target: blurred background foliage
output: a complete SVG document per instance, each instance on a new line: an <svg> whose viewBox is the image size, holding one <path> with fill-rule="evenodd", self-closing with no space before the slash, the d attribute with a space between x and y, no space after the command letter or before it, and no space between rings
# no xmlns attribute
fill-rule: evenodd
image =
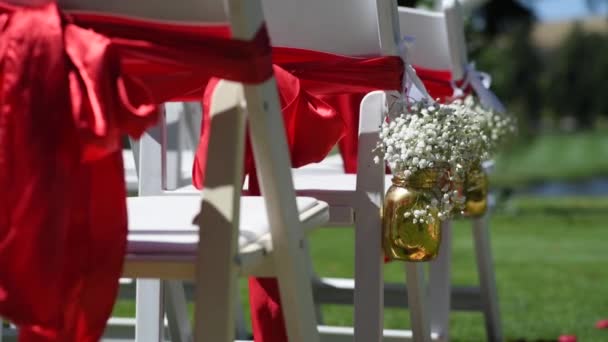
<svg viewBox="0 0 608 342"><path fill-rule="evenodd" d="M533 136L541 132L556 130L586 130L602 127L602 122L608 120L608 98L605 94L608 89L608 20L604 18L606 29L589 29L581 22L565 25L539 23L533 12L524 1L510 0L490 0L475 10L467 20L466 30L470 59L476 62L478 69L491 73L493 80L492 88L520 119L524 136ZM423 6L432 7L434 1L424 0L398 0L400 6ZM591 9L598 8L603 0L586 0ZM542 40L553 41L559 39L558 44L548 44ZM556 26L555 32L551 32L551 25ZM569 31L564 36L564 26ZM561 36L551 38L551 33Z"/></svg>
<svg viewBox="0 0 608 342"><path fill-rule="evenodd" d="M518 117L520 134L518 139L498 159L498 166L494 183L505 188L550 181L578 181L583 179L608 177L608 159L596 154L599 147L603 152L608 145L608 101L608 19L593 11L606 5L607 0L585 0L591 15L576 21L541 21L536 17L531 5L537 0L489 0L466 17L466 34L470 60L475 62L478 70L487 71L492 77L492 89L505 103L510 111ZM398 0L400 6L424 6L432 8L435 2L431 0ZM568 150L568 159L564 155L564 149Z"/></svg>

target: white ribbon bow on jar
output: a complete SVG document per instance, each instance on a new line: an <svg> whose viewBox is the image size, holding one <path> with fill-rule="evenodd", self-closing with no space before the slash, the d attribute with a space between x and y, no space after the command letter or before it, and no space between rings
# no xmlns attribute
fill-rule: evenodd
<svg viewBox="0 0 608 342"><path fill-rule="evenodd" d="M454 89L454 96L460 96L464 95L463 89L470 85L477 96L481 104L487 108L492 109L500 113L505 113L506 109L502 103L494 93L489 89L491 84L491 76L487 73L476 70L474 61L465 67L465 74L464 83L459 87L453 82L452 82Z"/></svg>
<svg viewBox="0 0 608 342"><path fill-rule="evenodd" d="M429 93L413 67L408 61L409 57L408 49L413 43L415 39L409 36L405 36L399 44L400 56L404 63L404 73L402 83L402 89L400 93L396 93L393 95L394 101L389 106L388 114L390 118L398 116L405 111L407 111L408 105L412 102L416 102L425 100L431 103L435 102Z"/></svg>

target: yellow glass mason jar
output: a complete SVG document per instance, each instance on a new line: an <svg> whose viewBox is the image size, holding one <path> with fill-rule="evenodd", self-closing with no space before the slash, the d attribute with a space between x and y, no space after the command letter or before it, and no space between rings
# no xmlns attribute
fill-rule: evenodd
<svg viewBox="0 0 608 342"><path fill-rule="evenodd" d="M425 209L430 206L433 200L441 201L440 189L449 182L449 169L442 167L420 170L414 173L407 179L401 175L395 175L392 180L393 184L389 189L385 197L382 222L383 248L386 258L390 260L415 261L426 261L434 259L438 255L441 239L441 227L437 209L430 209L430 213L433 219L426 222L421 222L412 215L406 217L405 213Z"/></svg>
<svg viewBox="0 0 608 342"><path fill-rule="evenodd" d="M479 161L473 163L466 174L464 185L465 198L464 209L465 216L472 217L481 217L486 213L488 205L487 201L489 184L488 177L482 166L481 162Z"/></svg>

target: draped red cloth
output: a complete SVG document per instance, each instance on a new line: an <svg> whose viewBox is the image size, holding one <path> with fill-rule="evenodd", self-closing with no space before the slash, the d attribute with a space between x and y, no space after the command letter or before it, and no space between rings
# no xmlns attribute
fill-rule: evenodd
<svg viewBox="0 0 608 342"><path fill-rule="evenodd" d="M292 166L297 167L324 159L336 143L353 129L358 130L358 118L360 99L367 93L374 90L401 90L404 66L400 57L353 58L314 51L291 48L275 47L272 51L273 66L279 92ZM256 341L271 342L282 342L287 340L280 302L278 284L274 278L250 278L249 283L253 328ZM207 87L203 103L203 123L201 129L201 141L198 148L193 169L194 185L200 188L203 183L201 171L205 169L207 133L210 99L217 80L212 80ZM245 171L249 176L249 194L256 195L260 194L250 143L248 138L246 149Z"/></svg>
<svg viewBox="0 0 608 342"><path fill-rule="evenodd" d="M419 76L430 95L435 99L439 99L441 101L446 101L453 97L454 93L454 85L462 83L456 80L454 84L452 82L452 74L450 70L438 70L425 68L418 66L414 66L417 75Z"/></svg>
<svg viewBox="0 0 608 342"><path fill-rule="evenodd" d="M124 175L121 153L121 135L127 133L136 138L158 119L157 103L175 99L200 98L206 81L212 76L250 83L260 83L272 75L268 37L264 29L250 42L229 40L230 32L226 27L192 27L169 25L98 15L64 15L52 3L37 7L16 7L0 2L0 219L0 314L20 326L20 341L98 341L104 329L115 299L125 251L127 227Z"/></svg>
<svg viewBox="0 0 608 342"><path fill-rule="evenodd" d="M274 47L272 51L273 66L279 93L288 142L292 165L297 167L321 161L342 137L353 128L358 129L359 103L350 98L362 96L373 90L400 90L403 73L403 63L400 57L392 56L365 58L347 57L322 52L292 48ZM203 104L203 123L201 129L201 141L197 150L193 171L193 183L198 188L202 188L203 180L201 176L206 158L207 125L209 100L216 82L210 82ZM247 174L255 174L252 155L248 144L245 168ZM351 112L355 105L357 114L355 119Z"/></svg>

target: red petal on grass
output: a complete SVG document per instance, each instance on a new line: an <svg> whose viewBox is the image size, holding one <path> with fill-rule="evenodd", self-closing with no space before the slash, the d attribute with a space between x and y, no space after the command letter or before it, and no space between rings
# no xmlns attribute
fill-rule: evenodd
<svg viewBox="0 0 608 342"><path fill-rule="evenodd" d="M558 342L577 342L577 339L575 335L562 335L558 338Z"/></svg>
<svg viewBox="0 0 608 342"><path fill-rule="evenodd" d="M604 319L597 321L596 326L597 329L608 329L608 319Z"/></svg>

